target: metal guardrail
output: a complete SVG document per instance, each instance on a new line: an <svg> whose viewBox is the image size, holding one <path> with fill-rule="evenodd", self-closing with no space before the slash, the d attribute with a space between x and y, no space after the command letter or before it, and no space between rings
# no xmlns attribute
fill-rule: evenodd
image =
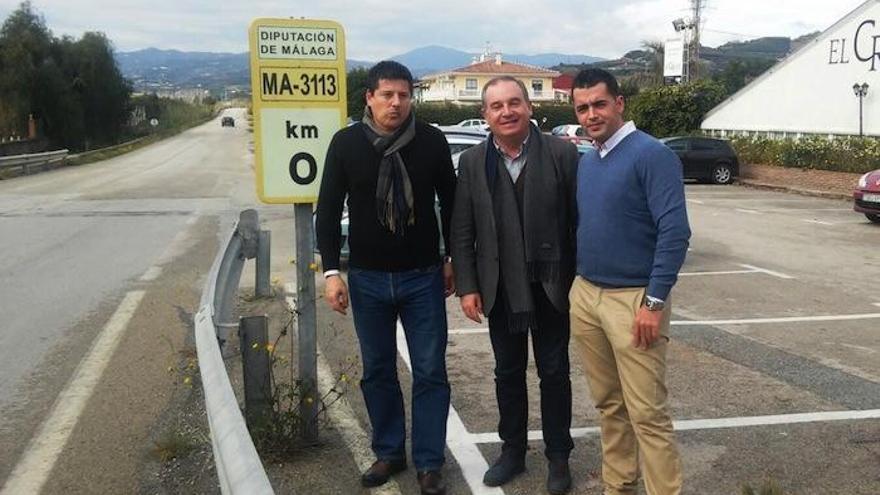
<svg viewBox="0 0 880 495"><path fill-rule="evenodd" d="M274 493L246 426L245 421L227 374L220 347L230 333L230 329L239 326L231 321L241 274L245 259L255 257L258 251L259 227L257 213L254 209L241 212L240 220L233 228L222 251L215 258L201 298L200 308L195 317L195 337L202 384L204 392L208 420L210 427L213 452L221 490L224 495L257 495Z"/></svg>
<svg viewBox="0 0 880 495"><path fill-rule="evenodd" d="M31 167L42 166L46 167L64 162L67 157L68 153L67 149L57 151L0 157L0 170L15 168L22 168L25 174L31 174Z"/></svg>

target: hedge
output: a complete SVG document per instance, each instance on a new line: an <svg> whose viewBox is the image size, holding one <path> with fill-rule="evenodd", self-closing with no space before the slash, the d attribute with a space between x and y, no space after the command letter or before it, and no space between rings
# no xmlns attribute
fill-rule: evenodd
<svg viewBox="0 0 880 495"><path fill-rule="evenodd" d="M880 138L841 137L830 140L824 137L812 136L799 139L774 139L751 137L737 137L729 140L742 162L801 168L826 170L843 172L862 173L880 168Z"/></svg>

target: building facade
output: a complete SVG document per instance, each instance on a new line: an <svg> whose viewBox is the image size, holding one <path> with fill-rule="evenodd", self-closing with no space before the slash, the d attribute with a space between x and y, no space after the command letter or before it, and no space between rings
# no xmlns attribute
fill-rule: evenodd
<svg viewBox="0 0 880 495"><path fill-rule="evenodd" d="M434 74L424 76L417 84L416 99L421 102L448 102L456 104L480 104L482 89L486 82L495 77L505 75L511 76L523 82L529 93L530 100L534 103L552 102L556 99L552 81L561 73L539 67L503 61L500 53L493 56L483 55L470 65Z"/></svg>
<svg viewBox="0 0 880 495"><path fill-rule="evenodd" d="M805 135L840 136L860 135L880 136L880 0L868 0L811 41L730 97L708 113L701 126L704 131L715 136L752 135L773 138L800 137Z"/></svg>

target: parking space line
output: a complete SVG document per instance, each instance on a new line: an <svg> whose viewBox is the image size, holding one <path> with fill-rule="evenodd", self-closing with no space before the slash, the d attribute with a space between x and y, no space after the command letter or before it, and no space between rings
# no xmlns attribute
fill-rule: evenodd
<svg viewBox="0 0 880 495"><path fill-rule="evenodd" d="M739 266L752 270L776 277L784 279L795 279L795 277L789 275L774 271L770 270L747 264L739 264Z"/></svg>
<svg viewBox="0 0 880 495"><path fill-rule="evenodd" d="M780 323L809 322L842 321L880 319L880 313L862 313L860 314L834 315L804 316L765 318L729 319L707 320L674 320L669 323L673 326L700 326L723 325L765 324ZM463 328L449 329L448 335L472 335L488 333L488 327L474 327L470 328ZM875 304L880 306L880 303Z"/></svg>
<svg viewBox="0 0 880 495"><path fill-rule="evenodd" d="M870 410L853 410L756 416L706 419L680 420L673 420L673 426L676 431L704 430L797 424L803 423L874 419L880 419L880 408ZM500 438L496 432L470 434L471 441L478 444L500 443ZM599 427L571 428L571 436L576 438L599 434ZM542 430L530 430L527 437L531 441L543 440Z"/></svg>
<svg viewBox="0 0 880 495"><path fill-rule="evenodd" d="M801 219L802 222L821 225L828 226L832 226L835 224L833 223L819 220L811 219Z"/></svg>
<svg viewBox="0 0 880 495"><path fill-rule="evenodd" d="M717 271L691 272L683 272L679 273L678 277L696 276L719 275L745 274L756 273L763 273L763 272L756 270L749 269L751 270L739 270Z"/></svg>
<svg viewBox="0 0 880 495"><path fill-rule="evenodd" d="M838 321L860 320L873 319L880 319L880 313L866 313L862 314L834 315L809 316L764 318L735 319L717 320L688 320L672 321L670 325L677 326L693 326L726 325L755 324L774 323L809 322Z"/></svg>
<svg viewBox="0 0 880 495"><path fill-rule="evenodd" d="M751 214L756 215L760 215L764 213L755 210L739 208L735 208L735 212L736 211L743 213Z"/></svg>
<svg viewBox="0 0 880 495"><path fill-rule="evenodd" d="M876 303L873 303L871 304L877 307L880 307L880 302L874 302Z"/></svg>
<svg viewBox="0 0 880 495"><path fill-rule="evenodd" d="M685 201L696 204L700 204L700 205L704 204L704 201L693 199L688 199Z"/></svg>
<svg viewBox="0 0 880 495"><path fill-rule="evenodd" d="M450 404L449 412L447 420L447 446L457 462L464 478L473 494L478 495L503 495L503 491L499 488L493 488L483 485L482 480L483 475L488 468L488 463L479 450L454 407ZM405 363L411 373L412 367L404 332L401 322L398 320L396 337L398 352Z"/></svg>

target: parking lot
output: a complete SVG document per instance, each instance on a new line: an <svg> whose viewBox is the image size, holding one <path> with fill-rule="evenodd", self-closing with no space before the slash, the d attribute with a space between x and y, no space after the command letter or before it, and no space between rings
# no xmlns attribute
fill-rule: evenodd
<svg viewBox="0 0 880 495"><path fill-rule="evenodd" d="M849 202L736 187L688 185L686 189L693 235L689 255L673 294L673 323L669 359L670 404L685 465L685 494L739 494L744 482L756 486L767 479L774 479L790 494L880 494L880 294L877 289L880 266L880 227L853 213ZM448 365L453 394L453 409L448 422L448 463L445 471L450 493L543 493L546 472L540 426L537 378L533 366L529 377L531 442L526 473L502 489L489 489L481 484L483 472L500 451L492 370L494 364L486 328L464 319L456 299L450 297ZM573 433L576 438L572 459L575 493L601 493L597 419L579 363L573 361ZM335 322L333 335L322 344L328 362L338 362L356 351L351 333L338 330L350 327L350 319L330 316L321 305L322 319ZM363 429L370 430L358 391L348 397ZM403 384L407 384L408 355L399 335ZM417 492L412 475L397 480L403 493Z"/></svg>

